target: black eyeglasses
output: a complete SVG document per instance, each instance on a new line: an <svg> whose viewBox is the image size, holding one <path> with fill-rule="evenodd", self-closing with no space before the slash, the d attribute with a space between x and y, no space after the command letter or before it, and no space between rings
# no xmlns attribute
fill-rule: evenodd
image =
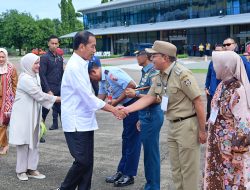
<svg viewBox="0 0 250 190"><path fill-rule="evenodd" d="M222 45L224 46L223 47L229 46L235 43L227 43Z"/></svg>

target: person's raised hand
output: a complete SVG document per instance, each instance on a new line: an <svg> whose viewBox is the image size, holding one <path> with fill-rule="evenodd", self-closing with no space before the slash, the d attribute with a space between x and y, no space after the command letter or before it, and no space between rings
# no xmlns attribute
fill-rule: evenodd
<svg viewBox="0 0 250 190"><path fill-rule="evenodd" d="M52 91L49 91L48 94L53 95L54 95Z"/></svg>
<svg viewBox="0 0 250 190"><path fill-rule="evenodd" d="M61 97L59 96L56 97L56 102L59 103L61 102Z"/></svg>
<svg viewBox="0 0 250 190"><path fill-rule="evenodd" d="M136 91L134 89L130 88L126 88L125 91L125 95L130 98L132 98L136 97Z"/></svg>

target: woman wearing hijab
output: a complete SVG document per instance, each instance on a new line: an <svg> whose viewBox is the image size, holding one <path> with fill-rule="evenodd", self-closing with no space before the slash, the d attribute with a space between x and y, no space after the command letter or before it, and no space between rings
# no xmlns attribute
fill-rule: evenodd
<svg viewBox="0 0 250 190"><path fill-rule="evenodd" d="M15 67L8 61L8 53L6 49L2 48L0 48L0 155L6 155L9 147L8 145L7 134L7 126L9 122L9 114L11 111L15 96L16 87L17 83L17 75Z"/></svg>
<svg viewBox="0 0 250 190"><path fill-rule="evenodd" d="M54 102L60 102L60 97L58 97L42 92L39 75L40 59L37 55L31 53L27 53L21 60L21 67L22 71L19 77L17 86L16 95L11 115L10 124L9 136L9 140L10 144L16 145L17 156L16 171L18 179L23 181L28 180L28 177L32 177L37 179L41 179L45 178L45 175L41 174L37 169L39 159L38 148L39 141L38 139L41 120L42 119L41 114L42 106L49 109L53 106Z"/></svg>
<svg viewBox="0 0 250 190"><path fill-rule="evenodd" d="M213 52L212 56L213 64L218 79L222 80L222 81L217 88L211 104L211 114L209 120L209 127L207 143L205 171L204 186L204 190L245 190L250 188L250 152L249 148L250 142L250 87L246 72L242 60L239 55L232 51L225 51L221 52Z"/></svg>

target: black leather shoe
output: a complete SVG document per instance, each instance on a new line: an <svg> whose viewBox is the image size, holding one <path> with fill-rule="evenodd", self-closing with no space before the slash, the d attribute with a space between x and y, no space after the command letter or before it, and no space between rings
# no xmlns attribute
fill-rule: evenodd
<svg viewBox="0 0 250 190"><path fill-rule="evenodd" d="M40 139L40 143L45 143L45 140L42 136Z"/></svg>
<svg viewBox="0 0 250 190"><path fill-rule="evenodd" d="M112 176L107 177L105 181L108 183L113 183L118 180L123 176L121 172L118 172Z"/></svg>
<svg viewBox="0 0 250 190"><path fill-rule="evenodd" d="M53 123L52 126L48 129L51 130L57 130L58 128L58 126L55 126Z"/></svg>
<svg viewBox="0 0 250 190"><path fill-rule="evenodd" d="M127 186L133 184L134 184L134 177L125 175L123 175L120 179L114 182L114 186L117 187L122 187Z"/></svg>

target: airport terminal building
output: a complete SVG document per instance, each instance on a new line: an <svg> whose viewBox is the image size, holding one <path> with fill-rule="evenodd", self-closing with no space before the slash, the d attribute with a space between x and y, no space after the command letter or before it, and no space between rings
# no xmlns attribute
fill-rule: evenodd
<svg viewBox="0 0 250 190"><path fill-rule="evenodd" d="M111 2L98 5L90 8L77 10L83 14L83 21L85 29L95 34L97 38L97 49L101 51L110 51L114 54L122 54L129 55L140 46L151 44L156 40L163 40L171 42L177 46L179 53L184 53L195 44L198 47L200 43L206 44L207 41L213 46L216 44L221 44L225 38L230 37L235 38L239 46L244 46L245 42L250 41L250 0L116 0ZM64 37L74 36L75 32L64 36Z"/></svg>

